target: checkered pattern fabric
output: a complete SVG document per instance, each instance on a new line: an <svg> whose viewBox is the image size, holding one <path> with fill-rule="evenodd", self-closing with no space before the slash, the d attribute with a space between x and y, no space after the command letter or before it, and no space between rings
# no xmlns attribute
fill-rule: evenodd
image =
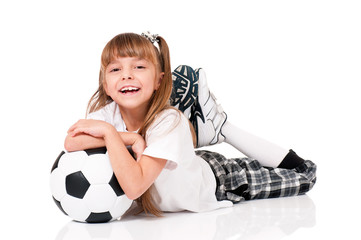
<svg viewBox="0 0 361 240"><path fill-rule="evenodd" d="M294 169L272 168L262 166L258 161L250 158L237 158L227 159L221 154L204 150L200 150L195 153L204 159L210 166L216 178L217 183L216 196L219 201L224 200L229 200L235 203L245 200L270 198L292 196L303 194L310 190L316 182L316 165L312 162L308 160Z"/></svg>

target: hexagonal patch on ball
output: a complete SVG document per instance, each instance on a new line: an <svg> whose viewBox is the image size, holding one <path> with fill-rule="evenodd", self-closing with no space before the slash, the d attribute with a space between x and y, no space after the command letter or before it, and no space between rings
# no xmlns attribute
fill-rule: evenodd
<svg viewBox="0 0 361 240"><path fill-rule="evenodd" d="M82 199L90 186L90 184L86 178L81 171L78 171L67 176L66 179L66 190L69 195L77 198Z"/></svg>

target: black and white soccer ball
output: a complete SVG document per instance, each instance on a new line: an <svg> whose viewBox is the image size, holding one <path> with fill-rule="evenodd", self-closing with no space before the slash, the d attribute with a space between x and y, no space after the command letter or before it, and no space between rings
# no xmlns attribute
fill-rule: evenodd
<svg viewBox="0 0 361 240"><path fill-rule="evenodd" d="M114 174L108 157L106 148L99 148L81 151L71 152L61 152L54 164L51 171L50 182L50 186L53 198L56 204L62 212L77 221L83 222L94 223L108 222L120 218L130 207L133 201L128 199L118 182Z"/></svg>

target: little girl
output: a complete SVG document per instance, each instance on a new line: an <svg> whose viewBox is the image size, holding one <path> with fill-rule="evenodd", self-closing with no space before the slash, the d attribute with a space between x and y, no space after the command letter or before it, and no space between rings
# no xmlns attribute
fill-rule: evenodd
<svg viewBox="0 0 361 240"><path fill-rule="evenodd" d="M208 89L204 72L200 69L194 70L187 66L180 66L174 73L172 78L168 46L162 37L146 33L141 35L127 33L116 36L108 42L102 53L98 89L89 102L87 119L80 120L69 128L65 143L66 151L74 151L105 146L116 177L128 198L135 199L145 212L159 216L163 210L172 212L185 210L199 212L230 206L234 203L250 199L291 196L305 193L314 186L316 167L311 161L306 161L296 155L292 150L288 151L242 130L229 123L226 115ZM250 158L236 159L226 159L220 154L202 150L195 152L193 148L219 143L224 141L232 145ZM129 153L127 146L133 150L136 159Z"/></svg>

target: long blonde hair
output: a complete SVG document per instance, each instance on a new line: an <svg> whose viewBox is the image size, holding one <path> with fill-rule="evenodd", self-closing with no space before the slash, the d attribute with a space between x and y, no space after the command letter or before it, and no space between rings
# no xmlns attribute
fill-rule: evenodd
<svg viewBox="0 0 361 240"><path fill-rule="evenodd" d="M88 104L87 112L90 113L98 110L105 106L109 103L113 101L106 93L103 86L105 79L105 72L106 68L112 60L118 57L137 57L145 59L153 63L158 71L165 73L159 87L150 100L149 109L145 117L143 124L138 132L144 139L147 130L155 119L158 113L168 108L170 108L169 101L172 89L172 82L170 61L168 45L164 39L159 36L157 37L159 49L145 37L132 33L124 33L116 36L108 42L103 51L101 57L101 66L99 76L99 86L97 90L91 98ZM144 212L153 214L156 216L161 216L161 211L154 206L150 188L137 200L138 204L143 208Z"/></svg>

